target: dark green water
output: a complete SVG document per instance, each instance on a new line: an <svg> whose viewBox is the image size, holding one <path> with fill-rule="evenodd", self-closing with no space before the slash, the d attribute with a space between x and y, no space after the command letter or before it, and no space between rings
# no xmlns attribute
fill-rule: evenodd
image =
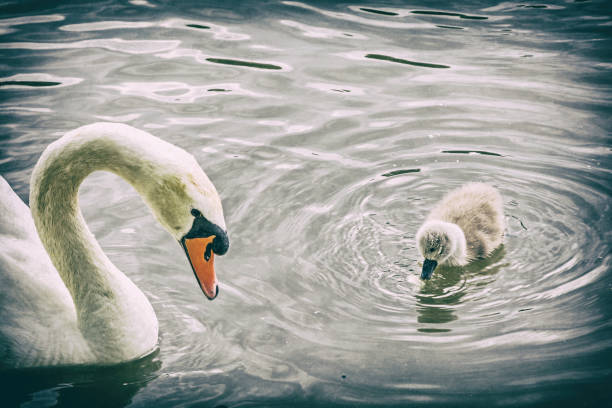
<svg viewBox="0 0 612 408"><path fill-rule="evenodd" d="M28 197L30 172L45 146L70 129L96 121L118 121L144 129L193 153L217 187L223 201L231 242L230 253L216 260L221 293L213 303L203 298L180 248L154 220L130 185L110 174L96 173L81 188L81 204L88 223L110 258L143 290L155 308L160 326L159 353L122 366L30 370L0 373L3 406L42 407L363 407L368 406L465 407L604 407L612 398L612 216L611 212L612 6L608 1L448 2L437 1L348 3L273 1L182 2L132 1L86 2L0 2L0 171L22 198ZM448 190L474 179L498 186L504 198L507 226L504 244L492 257L461 268L448 268L424 285L418 280L420 261L413 236L431 207Z"/></svg>

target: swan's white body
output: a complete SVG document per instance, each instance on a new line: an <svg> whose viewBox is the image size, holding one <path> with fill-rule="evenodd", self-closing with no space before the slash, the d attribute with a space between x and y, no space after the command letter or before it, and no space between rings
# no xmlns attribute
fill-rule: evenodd
<svg viewBox="0 0 612 408"><path fill-rule="evenodd" d="M433 268L438 264L453 265L457 266L464 265L475 259L486 257L502 243L504 228L505 228L502 198L498 191L491 186L483 183L469 183L449 193L432 209L424 224L417 231L416 240L419 251L426 261L433 261Z"/></svg>
<svg viewBox="0 0 612 408"><path fill-rule="evenodd" d="M161 224L178 240L188 232L193 220L189 210L197 207L211 221L225 230L221 203L214 187L192 156L183 150L147 133L126 125L107 123L95 123L69 132L46 149L33 170L30 189L31 216L29 209L15 194L4 179L0 178L0 367L19 367L85 364L111 364L131 360L147 354L155 349L158 338L158 322L152 307L144 295L106 256L86 226L78 205L78 188L85 177L95 170L111 171L126 179L141 195Z"/></svg>

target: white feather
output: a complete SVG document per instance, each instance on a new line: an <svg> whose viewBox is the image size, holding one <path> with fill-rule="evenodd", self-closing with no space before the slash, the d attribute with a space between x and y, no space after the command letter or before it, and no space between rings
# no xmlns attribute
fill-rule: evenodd
<svg viewBox="0 0 612 408"><path fill-rule="evenodd" d="M448 193L432 210L424 223L417 232L416 239L419 252L424 258L436 261L440 264L453 265L464 265L475 259L486 257L502 243L504 228L503 202L501 196L497 190L491 186L483 183L469 183Z"/></svg>
<svg viewBox="0 0 612 408"><path fill-rule="evenodd" d="M144 295L106 256L84 222L78 204L78 188L85 177L95 170L111 171L126 179L141 195L159 222L178 240L190 229L193 219L190 213L191 208L198 208L209 220L226 230L220 199L213 185L192 156L183 150L147 133L123 124L95 123L71 131L53 143L44 151L33 172L30 189L31 211L16 195L5 180L0 176L0 292L0 365L7 367L22 367L81 364L111 364L131 360L147 354L156 348L158 337L158 322L152 307Z"/></svg>

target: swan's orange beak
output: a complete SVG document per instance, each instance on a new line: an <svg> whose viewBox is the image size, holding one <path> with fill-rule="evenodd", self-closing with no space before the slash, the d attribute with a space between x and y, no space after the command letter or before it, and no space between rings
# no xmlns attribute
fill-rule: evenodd
<svg viewBox="0 0 612 408"><path fill-rule="evenodd" d="M197 280L202 290L208 299L212 300L217 296L218 292L217 280L214 269L214 254L210 246L215 237L215 235L204 238L185 238L183 241L185 250L189 259Z"/></svg>

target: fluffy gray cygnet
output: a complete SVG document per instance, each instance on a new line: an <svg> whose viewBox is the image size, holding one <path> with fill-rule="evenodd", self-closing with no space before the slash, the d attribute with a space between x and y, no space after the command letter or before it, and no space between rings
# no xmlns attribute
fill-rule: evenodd
<svg viewBox="0 0 612 408"><path fill-rule="evenodd" d="M492 186L482 183L469 183L448 193L429 214L425 222L419 229L416 235L418 250L425 259L423 265L421 278L425 280L430 279L435 269L438 264L457 266L465 265L475 259L486 257L501 244L505 227L502 198L498 191Z"/></svg>

